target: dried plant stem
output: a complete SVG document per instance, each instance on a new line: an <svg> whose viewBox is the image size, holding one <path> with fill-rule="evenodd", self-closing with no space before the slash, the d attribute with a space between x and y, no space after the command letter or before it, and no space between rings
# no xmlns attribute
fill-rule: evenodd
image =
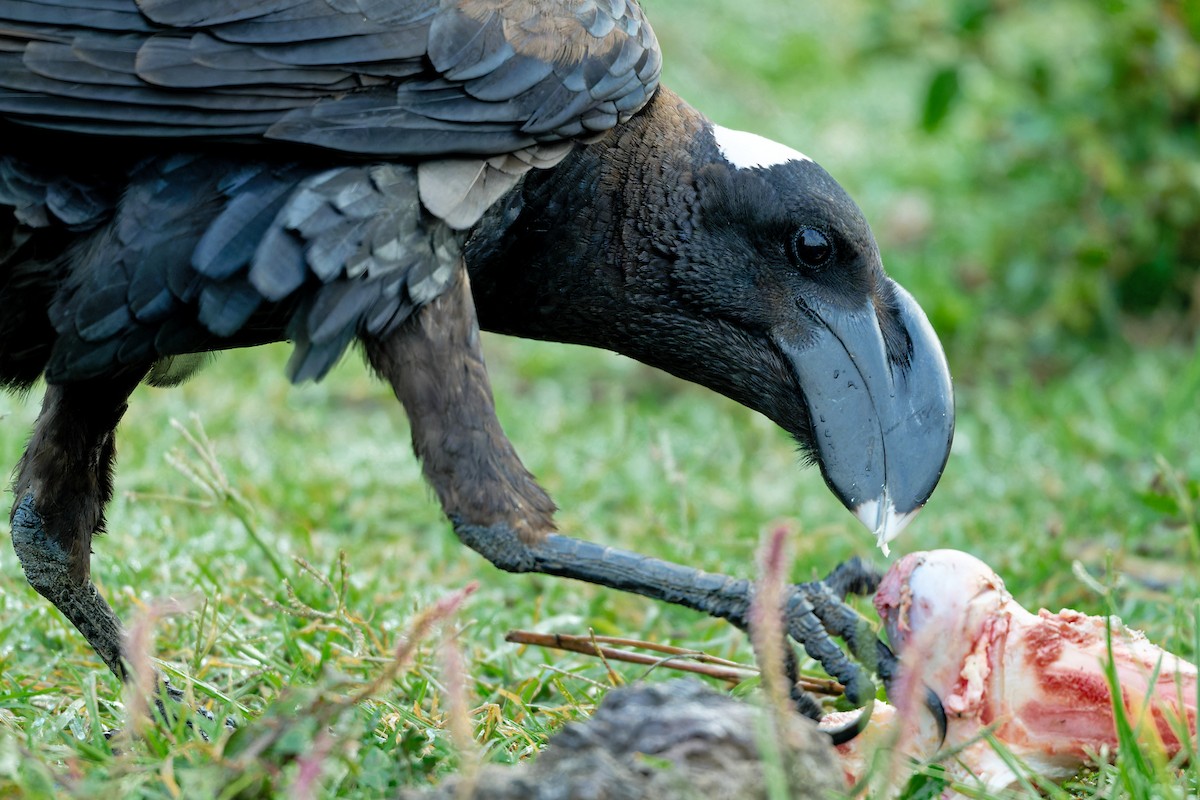
<svg viewBox="0 0 1200 800"><path fill-rule="evenodd" d="M391 663L374 679L362 687L348 699L348 703L356 703L364 701L379 692L381 688L391 683L408 664L420 641L427 637L431 629L451 618L470 594L478 588L478 582L471 582L467 586L444 597L432 605L418 612L410 623L408 633L396 648Z"/></svg>
<svg viewBox="0 0 1200 800"><path fill-rule="evenodd" d="M759 552L760 572L750 610L750 638L761 672L762 684L772 708L781 710L790 707L790 691L787 684L785 664L786 654L784 649L786 644L782 607L783 593L789 561L786 549L786 529L776 528L766 538Z"/></svg>
<svg viewBox="0 0 1200 800"><path fill-rule="evenodd" d="M506 634L506 642L569 651L616 661L654 666L663 666L680 671L698 674L736 684L758 674L757 668L746 666L699 651L623 637L587 636L514 630ZM799 683L806 691L835 697L843 693L843 688L837 681L801 676ZM664 655L661 657L601 646L601 644L614 644L648 650Z"/></svg>
<svg viewBox="0 0 1200 800"><path fill-rule="evenodd" d="M761 752L766 793L769 800L782 800L794 796L793 776L788 769L780 743L785 729L785 718L792 709L787 665L794 656L785 649L789 647L785 638L783 597L790 560L786 546L787 530L778 526L767 535L759 552L760 572L749 612L751 643L761 671L761 685L766 697L766 713L763 718L758 743Z"/></svg>

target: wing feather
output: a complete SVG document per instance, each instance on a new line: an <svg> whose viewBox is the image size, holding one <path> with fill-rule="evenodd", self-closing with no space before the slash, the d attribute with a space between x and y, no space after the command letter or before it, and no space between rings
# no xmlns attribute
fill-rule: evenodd
<svg viewBox="0 0 1200 800"><path fill-rule="evenodd" d="M660 59L654 35L633 0L265 0L0 0L0 115L22 123L83 133L154 138L280 139L354 153L415 158L469 154L498 155L529 147L533 143L585 136L615 125L643 106L657 84Z"/></svg>
<svg viewBox="0 0 1200 800"><path fill-rule="evenodd" d="M45 157L10 158L9 136L0 155L0 199L27 229L57 226L70 236L63 259L72 265L47 314L59 335L45 373L51 381L99 375L119 364L262 340L284 329L296 345L289 371L295 381L324 376L356 335L384 335L447 288L462 265L460 246L468 229L530 169L554 166L579 140L588 141L638 112L658 87L659 47L635 0L143 0L0 0L0 135L33 126L91 138L78 149L99 163L100 178ZM280 142L335 150L324 158L299 148L280 151ZM23 133L21 140L36 154L37 136ZM224 152L211 143L237 144Z"/></svg>
<svg viewBox="0 0 1200 800"><path fill-rule="evenodd" d="M148 19L162 26L181 28L198 28L230 23L276 13L281 13L312 0L210 0L200 3L195 0L139 0L137 6ZM119 2L122 0L106 0L106 2ZM129 2L122 2L125 7Z"/></svg>
<svg viewBox="0 0 1200 800"><path fill-rule="evenodd" d="M0 22L25 23L34 27L34 34L40 28L55 32L59 29L80 28L121 32L150 33L154 28L130 0L103 0L94 4L84 0L80 2L58 2L38 0L0 0Z"/></svg>
<svg viewBox="0 0 1200 800"><path fill-rule="evenodd" d="M246 323L263 302L262 296L242 280L235 280L206 285L200 294L198 319L207 329L217 336L228 337L235 335Z"/></svg>

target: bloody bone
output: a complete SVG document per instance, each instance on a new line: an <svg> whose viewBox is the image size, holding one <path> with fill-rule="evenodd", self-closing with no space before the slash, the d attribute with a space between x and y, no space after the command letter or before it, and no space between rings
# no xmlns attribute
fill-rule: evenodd
<svg viewBox="0 0 1200 800"><path fill-rule="evenodd" d="M1106 618L1088 616L1071 610L1031 613L1015 602L998 576L978 559L959 551L941 550L911 554L896 562L882 582L874 601L893 645L907 669L894 698L901 713L879 703L866 734L842 748L848 778L861 776L867 751L888 740L897 752L919 758L932 757L939 748L934 727L908 698L920 696L906 688L928 686L941 697L949 720L945 748L965 748L948 768L958 778L976 778L991 790L1009 787L1016 777L987 741L974 741L990 725L996 739L1034 772L1054 780L1069 777L1104 748L1117 748L1112 699L1103 665L1107 662ZM1180 752L1183 725L1194 742L1197 725L1197 667L1151 644L1142 634L1112 619L1112 654L1125 708L1144 740L1156 734L1168 756ZM835 715L824 722L832 726L845 721L843 715Z"/></svg>

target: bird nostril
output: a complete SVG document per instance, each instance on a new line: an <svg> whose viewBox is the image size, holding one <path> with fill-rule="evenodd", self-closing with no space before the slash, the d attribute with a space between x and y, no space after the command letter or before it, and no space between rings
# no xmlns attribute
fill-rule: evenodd
<svg viewBox="0 0 1200 800"><path fill-rule="evenodd" d="M822 321L818 314L811 308L806 299L802 296L796 296L795 303L798 310L811 322L821 324Z"/></svg>

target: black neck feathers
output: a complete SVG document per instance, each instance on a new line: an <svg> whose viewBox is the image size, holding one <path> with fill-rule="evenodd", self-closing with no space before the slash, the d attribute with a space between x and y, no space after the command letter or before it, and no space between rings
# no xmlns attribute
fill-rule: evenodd
<svg viewBox="0 0 1200 800"><path fill-rule="evenodd" d="M628 337L638 337L639 316L656 314L669 296L670 264L676 257L693 215L692 152L703 124L701 116L664 88L642 113L598 142L578 149L555 169L531 173L520 187L490 210L467 243L466 252L480 323L485 329L514 335L597 346L629 353Z"/></svg>

